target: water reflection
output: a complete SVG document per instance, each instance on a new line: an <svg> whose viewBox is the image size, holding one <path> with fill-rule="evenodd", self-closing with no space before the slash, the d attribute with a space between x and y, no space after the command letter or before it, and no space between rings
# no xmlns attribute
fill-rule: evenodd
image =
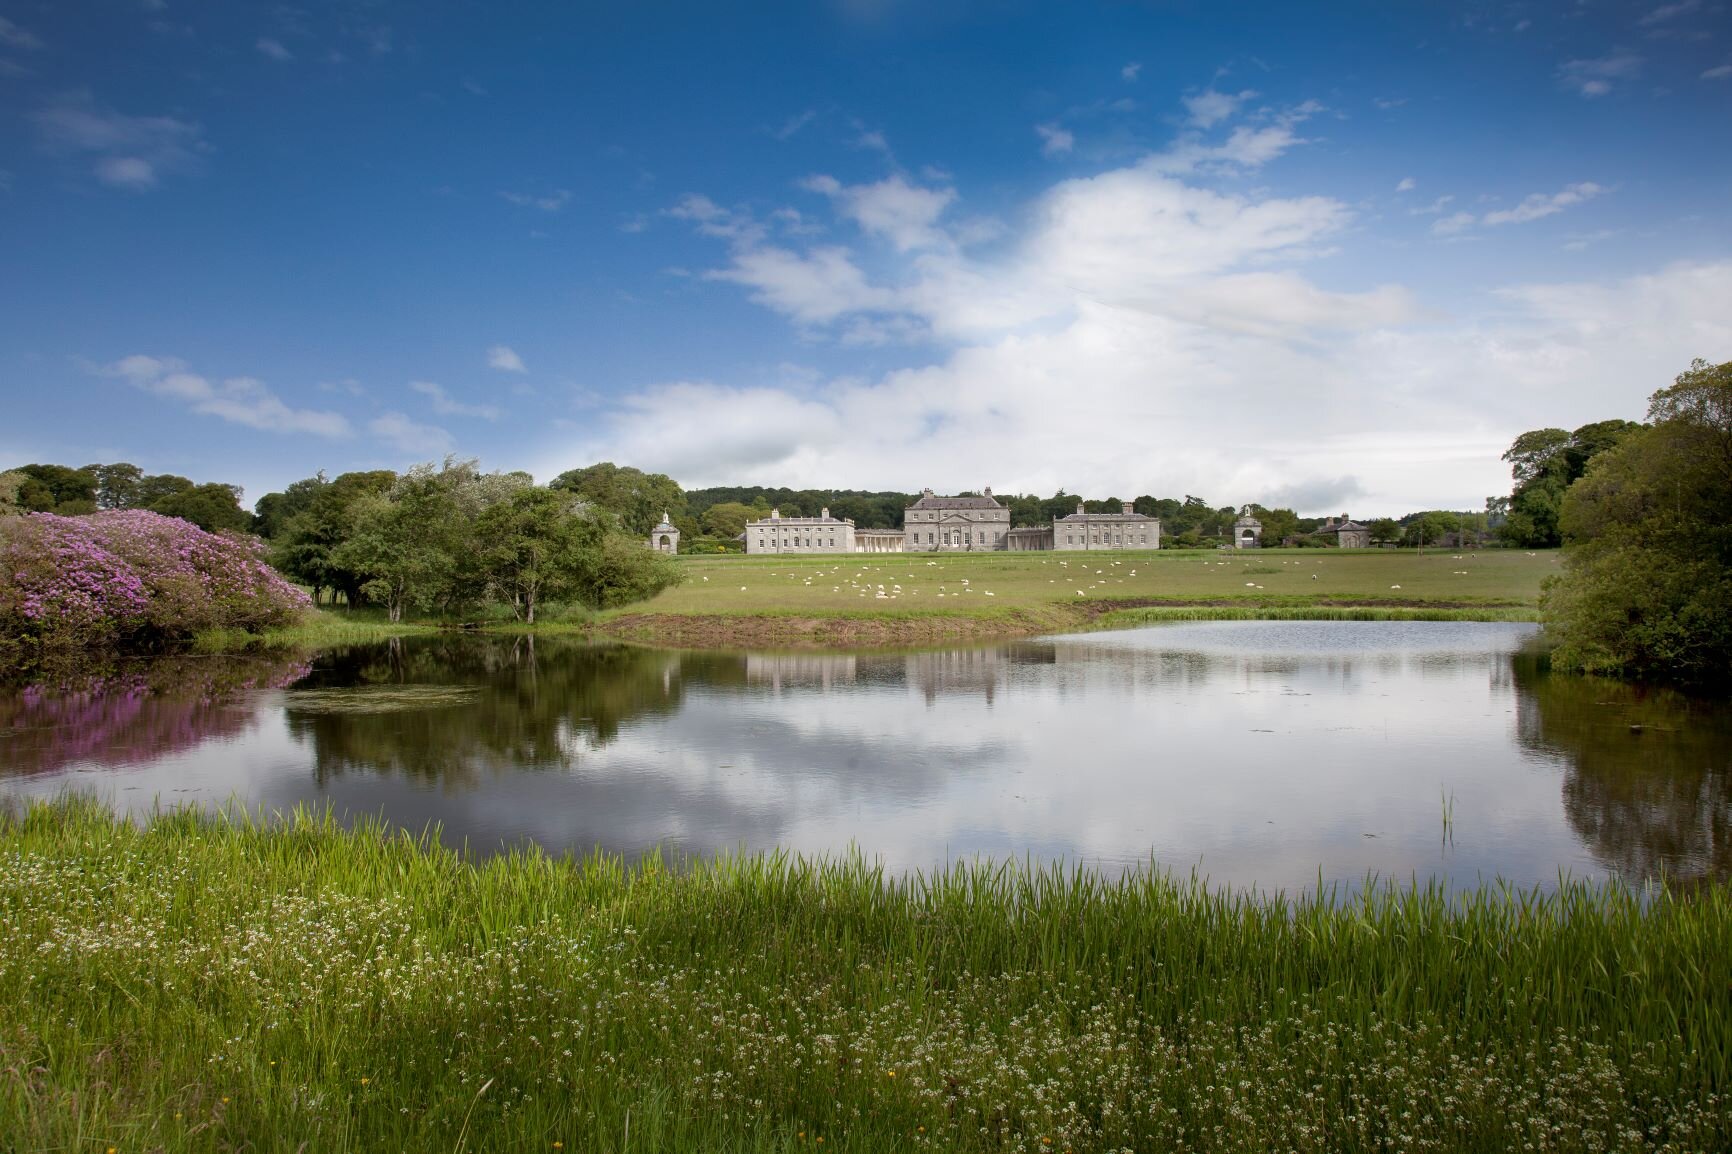
<svg viewBox="0 0 1732 1154"><path fill-rule="evenodd" d="M1526 750L1558 761L1564 768L1562 796L1569 823L1598 862L1626 879L1649 879L1663 874L1686 884L1732 877L1732 714L1724 705L1661 688L1642 688L1607 680L1548 676L1534 660L1518 660L1510 667L1518 692L1519 739Z"/></svg>
<svg viewBox="0 0 1732 1154"><path fill-rule="evenodd" d="M87 762L109 767L142 767L163 757L210 742L235 739L255 726L256 716L243 700L252 690L289 685L309 673L309 662L297 657L174 657L139 661L116 661L0 690L0 774L24 776L53 775L72 765Z"/></svg>
<svg viewBox="0 0 1732 1154"><path fill-rule="evenodd" d="M1732 875L1727 761L1732 724L1725 706L1548 675L1518 652L1531 627L1448 623L1218 623L909 654L702 654L459 635L323 652L315 660L209 659L134 665L87 679L0 692L0 791L47 796L68 784L107 791L135 811L169 795L279 807L305 802L382 815L412 828L439 821L449 839L484 849L527 837L557 850L788 848L833 854L853 844L895 867L925 867L969 853L1073 859L1111 868L1150 861L1231 883L1294 890L1318 881L1433 875L1463 886L1494 876L1543 885L1563 872L1701 878Z"/></svg>

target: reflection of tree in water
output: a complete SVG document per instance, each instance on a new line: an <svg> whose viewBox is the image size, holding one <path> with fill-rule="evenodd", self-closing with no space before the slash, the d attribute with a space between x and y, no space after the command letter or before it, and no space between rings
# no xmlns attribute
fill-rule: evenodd
<svg viewBox="0 0 1732 1154"><path fill-rule="evenodd" d="M1599 679L1547 674L1530 658L1515 659L1519 737L1524 748L1566 759L1563 798L1568 821L1596 859L1630 883L1667 877L1686 883L1732 878L1732 713L1724 703L1689 697L1674 691Z"/></svg>
<svg viewBox="0 0 1732 1154"><path fill-rule="evenodd" d="M285 710L291 735L311 745L318 780L355 768L400 773L453 786L471 786L483 767L530 769L569 766L580 749L604 746L634 719L678 712L688 679L737 681L743 676L738 670L707 668L717 660L738 667L740 658L705 659L621 646L599 646L525 638L458 637L361 647L327 653L301 688L320 689L391 686L467 686L478 690L476 697L457 705L391 708L376 712L324 711L297 707L292 699Z"/></svg>
<svg viewBox="0 0 1732 1154"><path fill-rule="evenodd" d="M72 764L89 763L106 767L142 766L155 759L188 750L210 740L234 737L254 724L255 710L237 700L250 691L286 686L307 674L307 661L296 655L209 657L179 656L148 659L113 659L0 690L0 776L32 776L56 772Z"/></svg>

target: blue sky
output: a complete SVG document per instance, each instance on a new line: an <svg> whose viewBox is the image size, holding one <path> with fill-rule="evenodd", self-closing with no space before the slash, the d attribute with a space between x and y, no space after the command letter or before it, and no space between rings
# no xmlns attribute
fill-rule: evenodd
<svg viewBox="0 0 1732 1154"><path fill-rule="evenodd" d="M1524 428L1641 414L1646 397L1698 356L1732 360L1732 18L1723 2L1430 5L1056 4L873 0L781 5L328 3L260 5L138 0L75 4L0 0L0 463L117 461L245 485L249 500L315 470L402 466L451 452L542 477L603 458L668 472L689 486L734 483L1183 495L1369 514L1478 503L1508 485L1498 454Z"/></svg>

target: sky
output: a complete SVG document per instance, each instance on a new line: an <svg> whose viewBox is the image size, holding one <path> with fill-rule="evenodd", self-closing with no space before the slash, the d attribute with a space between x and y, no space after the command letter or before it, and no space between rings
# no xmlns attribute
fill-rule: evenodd
<svg viewBox="0 0 1732 1154"><path fill-rule="evenodd" d="M458 457L540 478L605 459L669 474L688 488L722 484L1169 496L1368 516L1481 505L1510 486L1501 453L1521 430L1643 415L1647 397L1700 357L1732 361L1732 14L1725 0L1526 3L971 3L960 0L818 0L795 4L320 2L258 4L157 0L0 0L0 464L110 462L244 485L247 503L300 477Z"/></svg>

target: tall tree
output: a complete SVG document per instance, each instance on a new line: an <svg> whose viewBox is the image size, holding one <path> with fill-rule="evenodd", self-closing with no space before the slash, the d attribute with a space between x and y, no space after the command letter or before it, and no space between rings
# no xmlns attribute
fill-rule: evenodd
<svg viewBox="0 0 1732 1154"><path fill-rule="evenodd" d="M92 474L96 480L96 503L99 508L109 510L141 507L137 497L138 486L144 477L143 470L137 466L126 462L110 464L94 464L85 466L81 471Z"/></svg>
<svg viewBox="0 0 1732 1154"><path fill-rule="evenodd" d="M1559 641L1553 663L1565 668L1702 682L1727 679L1732 666L1732 520L1725 511L1732 506L1732 362L1714 365L1699 359L1669 387L1653 394L1649 409L1650 427L1625 434L1614 447L1593 457L1583 478L1570 488L1563 502L1562 527L1567 539L1563 574L1543 591L1542 606L1551 634Z"/></svg>
<svg viewBox="0 0 1732 1154"><path fill-rule="evenodd" d="M633 467L620 467L608 461L588 467L567 471L552 481L549 487L573 492L593 505L616 515L629 533L645 538L665 513L671 514L685 509L685 496L677 483L663 474L647 474Z"/></svg>
<svg viewBox="0 0 1732 1154"><path fill-rule="evenodd" d="M1623 420L1608 420L1585 425L1571 433L1554 427L1521 433L1502 458L1510 463L1514 485L1501 533L1509 541L1527 547L1551 547L1561 543L1559 517L1566 491L1584 473L1590 461L1642 426Z"/></svg>
<svg viewBox="0 0 1732 1154"><path fill-rule="evenodd" d="M14 470L27 478L20 488L19 499L21 506L29 511L76 515L94 512L96 508L97 478L88 471L55 464L29 464Z"/></svg>
<svg viewBox="0 0 1732 1154"><path fill-rule="evenodd" d="M249 529L253 518L240 507L240 490L237 486L209 483L191 487L153 502L149 507L150 511L187 520L208 532L226 531L243 532Z"/></svg>

